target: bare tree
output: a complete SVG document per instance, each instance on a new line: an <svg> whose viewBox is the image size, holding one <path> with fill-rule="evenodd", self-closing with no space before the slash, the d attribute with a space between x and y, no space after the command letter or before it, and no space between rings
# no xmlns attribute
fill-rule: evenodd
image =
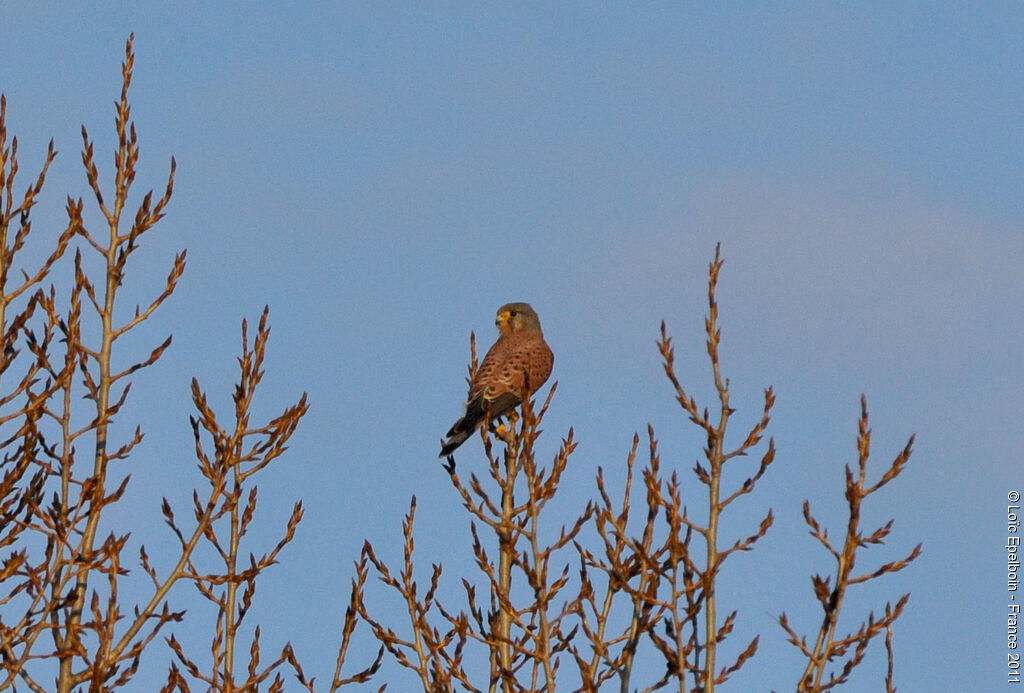
<svg viewBox="0 0 1024 693"><path fill-rule="evenodd" d="M888 662L885 684L887 693L895 691L893 678L894 660L892 626L903 611L909 599L909 593L904 595L893 605L887 602L880 618L871 612L855 632L840 635L837 630L847 591L851 586L868 582L904 569L921 554L921 544L916 545L904 558L884 563L873 570L858 574L855 570L858 553L870 546L883 544L893 525L893 519L867 535L860 529L861 507L863 500L896 478L904 469L912 453L913 435L877 482L867 484L867 465L870 449L870 435L866 398L862 396L857 442L858 460L856 471L846 466L846 497L848 508L848 518L842 546L836 545L812 514L809 501L804 502L803 513L811 534L836 560L836 575L825 577L816 574L811 577L815 595L825 613L812 645L792 629L784 611L779 618L779 623L789 636L788 641L799 649L807 659L807 665L797 684L797 693L821 693L847 682L854 668L861 663L872 640L883 633ZM838 670L829 670L835 660L844 660Z"/></svg>
<svg viewBox="0 0 1024 693"><path fill-rule="evenodd" d="M218 607L213 629L213 672L202 674L173 635L168 639L178 664L172 664L166 690L190 690L187 676L218 692L253 690L273 675L270 690L281 690L283 663L309 691L314 690L289 644L270 665L260 666L260 630L257 624L243 674L238 674L236 644L260 574L275 563L303 517L298 502L277 545L246 565L239 550L257 509L256 475L281 455L308 407L305 395L278 417L260 426L250 422L250 407L260 378L269 329L265 311L250 347L245 321L233 423L222 427L195 380L192 387L197 414L192 420L196 454L206 487L193 493L192 526L183 528L165 499L162 512L177 541L177 555L164 575L152 566L145 546L139 546L140 578L150 584L150 597L141 604L126 604L120 587L130 579L127 532L100 533L108 508L122 501L129 488L131 457L144 435L139 425L126 440L114 440L115 420L129 415L131 384L139 372L154 364L171 344L170 336L140 357L126 352L124 338L153 317L174 292L185 270L185 251L175 256L162 290L122 318L129 259L164 216L174 190L174 159L162 195L146 194L126 219L140 151L128 97L134 62L133 38L128 38L122 70L122 89L115 106L116 145L111 189L103 183L88 131L83 127L82 163L99 217L98 230L87 219L84 201L67 198L68 223L40 267L19 268L19 254L32 235L31 211L56 153L52 141L38 175L22 196L14 195L19 166L17 138L7 139L5 98L0 97L0 371L5 377L0 402L0 424L8 430L0 442L0 547L5 551L0 568L0 690L20 686L35 692L108 691L128 686L144 654L168 624L181 621L185 613L170 607L171 589L185 580ZM351 606L344 618L335 675L327 691L368 679L380 661L346 679L341 667L357 622L366 571L353 581ZM60 260L77 241L70 292L65 306L51 282ZM194 559L195 548L205 541L224 562L220 569L201 569Z"/></svg>
<svg viewBox="0 0 1024 693"><path fill-rule="evenodd" d="M285 556L305 513L299 500L278 535L262 544L251 537L263 471L278 463L309 407L305 393L268 421L253 422L252 408L263 374L270 329L265 309L252 336L245 320L232 412L218 414L193 379L191 432L199 475L186 512L164 500L160 512L169 529L162 571L122 528L104 533L111 509L129 495L131 472L144 431L131 426L131 384L171 346L171 337L136 355L125 338L159 315L185 273L185 251L174 256L162 288L136 305L128 278L132 256L160 223L172 198L176 171L173 157L163 191L132 198L140 152L128 97L135 55L128 38L116 103L113 172L102 176L88 131L83 127L82 161L92 200L67 199L67 225L48 241L38 265L24 265L25 244L38 242L31 215L57 152L51 142L35 177L19 195L19 144L6 130L6 98L0 100L0 690L96 692L130 688L144 656L171 659L163 691L283 691L289 679L310 693L377 681L386 654L415 677L424 691L512 692L574 690L713 692L754 660L761 635L751 634L730 654L720 646L741 627L739 615L717 592L718 579L740 553L753 550L773 525L772 509L738 536L723 535L722 519L735 503L748 503L776 457L774 441L767 434L776 397L770 387L732 446L738 414L718 351L721 341L716 290L723 263L718 247L710 264L705 335L715 402L702 407L677 376L672 341L663 322L658 343L664 370L686 419L706 440L691 475L665 468L655 431L648 426L645 456L635 434L621 470L598 470L592 500L569 510L565 523L552 522L564 474L574 459L577 435L569 428L548 464L540 460L536 446L558 384L481 433L484 457L468 476L449 457L443 468L468 519L468 551L477 572L458 577L458 599L442 603L443 565L432 561L425 590L418 581L414 538L417 500L414 496L402 526L400 569L390 568L385 553L366 542L354 565L348 608L339 620L340 641L331 679L317 682L288 641L266 658L265 634L250 616L262 575ZM804 516L813 536L836 560L835 575L811 577L814 593L825 614L816 634L801 637L782 612L779 625L808 662L795 676L797 693L822 693L850 680L872 641L882 639L887 655L886 691L894 691L894 624L907 606L907 594L844 634L839 625L849 588L901 570L920 555L920 544L903 558L858 572L857 556L888 538L892 521L867 534L860 526L862 502L901 474L911 455L910 441L876 482L867 481L870 435L866 403L862 398L856 469L846 468L847 524L842 542L834 541L804 503ZM209 634L209 650L199 656L193 642L168 631L187 617L171 600L187 588L214 605L212 623L189 615L189 629ZM372 573L407 616L401 625L389 623L363 596ZM378 655L363 668L350 673L345 661L353 640L370 632L379 643ZM122 595L140 582L146 589L137 604ZM742 484L726 484L725 468L741 470ZM470 377L477 369L474 338L470 338ZM56 288L64 270L72 277L66 293ZM621 495L610 490L615 478L623 479ZM637 667L641 658L664 668Z"/></svg>
<svg viewBox="0 0 1024 693"><path fill-rule="evenodd" d="M705 493L698 512L684 499L692 494L677 471L664 469L653 427L648 429L647 460L640 471L642 492L634 489L640 440L636 435L626 459L623 492L615 501L608 489L604 470L597 471L596 497L549 547L541 544L536 531L541 511L556 499L558 483L577 444L570 429L548 470L537 465L534 451L541 420L551 404L556 387L552 387L536 416L532 400L495 429L482 431L486 468L496 490L491 492L475 474L464 484L451 457L444 466L469 517L472 553L487 590L487 605L481 605L476 585L462 577L467 601L457 608L439 602L437 595L444 570L434 562L428 590L421 595L415 578L414 533L415 497L403 527L403 568L397 577L367 542L363 559L373 564L379 578L401 597L409 617L406 636L380 621L365 604L361 614L398 663L416 673L424 691L552 691L565 655L577 666L577 691L591 693L614 685L620 692L669 690L710 693L754 659L760 638L756 633L729 662L721 662L720 645L736 630L740 615L733 609L725 614L715 587L732 556L752 550L774 523L771 509L743 536L727 538L720 533L720 518L732 505L751 495L777 456L773 439L764 441L775 399L772 388L765 389L762 408L743 432L740 445L725 444L737 411L719 357L720 336L716 288L723 263L718 247L709 268L706 344L717 401L714 411L699 405L676 376L673 345L663 323L658 344L664 369L687 420L700 429L707 441L692 476ZM818 643L810 648L781 622L810 661L797 691L822 691L846 680L872 638L884 632L892 666L892 626L907 601L904 597L879 620L871 616L858 633L841 638L834 633L846 587L905 567L919 552L860 577L851 574L856 548L883 540L891 524L864 538L856 525L860 500L897 476L910 454L909 446L877 484L865 486L866 407L860 444L862 456L859 475L847 474L852 523L842 553L834 550L805 507L805 514L820 540L841 560L838 586L823 602L827 614ZM661 677L637 684L634 667L639 652L664 661ZM550 570L552 557L572 543L579 558L578 578L573 578L566 563L557 573ZM756 452L757 458L738 487L726 487L723 472ZM853 645L856 651L841 673L821 683L821 670ZM474 669L465 651L476 643L485 647L487 670ZM525 585L532 598L517 602L516 583ZM815 586L820 600L830 582L815 576ZM471 338L470 377L476 369L475 340ZM597 544L588 542L583 529L592 527ZM615 618L616 605L629 617Z"/></svg>

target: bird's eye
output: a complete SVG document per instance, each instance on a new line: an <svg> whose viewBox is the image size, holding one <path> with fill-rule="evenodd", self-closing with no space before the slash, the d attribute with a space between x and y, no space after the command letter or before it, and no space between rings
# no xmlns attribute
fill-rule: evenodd
<svg viewBox="0 0 1024 693"><path fill-rule="evenodd" d="M517 313L515 310L511 310L509 313L510 317L514 317L518 314Z"/></svg>

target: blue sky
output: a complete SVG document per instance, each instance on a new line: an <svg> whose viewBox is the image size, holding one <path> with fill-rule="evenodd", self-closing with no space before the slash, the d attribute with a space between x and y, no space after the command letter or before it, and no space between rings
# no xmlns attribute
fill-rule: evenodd
<svg viewBox="0 0 1024 693"><path fill-rule="evenodd" d="M865 392L872 414L876 474L916 431L917 449L905 474L868 505L868 521L897 520L888 544L861 557L865 567L900 557L921 541L925 553L910 569L864 590L849 606L867 611L910 590L911 603L895 630L900 691L996 690L1005 679L1005 497L1021 486L1024 211L1023 7L1015 3L548 4L249 4L233 10L201 3L5 4L0 14L7 29L0 81L25 172L37 168L51 136L60 150L35 218L37 231L62 228L64 195L88 196L78 157L82 123L96 139L101 175L110 173L113 110L125 37L135 31L137 59L131 103L143 150L138 189L162 188L171 155L179 162L176 190L168 215L137 255L130 300L143 301L164 279L175 251L188 248L188 267L179 290L135 344L140 352L173 331L174 347L133 387L131 416L148 434L132 463L133 484L123 519L153 516L132 529L153 556L172 542L156 511L163 494L183 509L198 478L191 457L188 380L196 375L226 414L242 317L253 319L269 303L273 328L261 412L271 415L308 390L312 406L287 455L261 482L261 520L252 551L270 549L294 499L308 508L297 538L265 580L256 609L269 649L291 639L310 672L329 678L352 565L364 538L397 563L401 515L418 495L417 545L426 581L430 562L443 559L454 599L458 575L471 569L468 520L435 457L438 438L460 412L470 329L489 345L495 308L524 299L536 307L553 350L558 390L540 450L550 456L571 425L580 443L550 525L564 523L591 497L596 469L621 470L634 431L654 425L665 462L688 470L702 443L675 403L653 347L662 318L676 340L679 377L703 403L713 395L703 344L706 267L719 240L726 260L719 291L725 373L732 378L737 425L755 420L763 387L775 386L777 461L727 527L743 533L772 506L778 521L758 550L728 565L720 597L740 609L736 646L760 632L761 649L730 690L792 690L800 665L772 618L784 609L808 632L818 620L808 575L830 567L802 524L800 505L806 497L833 526L842 521L842 464L854 461L858 397ZM140 691L162 680L170 653L157 644L139 674ZM881 650L877 647L850 690L879 690ZM394 599L374 588L372 609L401 623ZM480 460L479 442L469 442L459 461L466 470ZM388 663L389 691L415 683ZM364 630L351 665L375 648ZM177 603L196 606L183 588Z"/></svg>

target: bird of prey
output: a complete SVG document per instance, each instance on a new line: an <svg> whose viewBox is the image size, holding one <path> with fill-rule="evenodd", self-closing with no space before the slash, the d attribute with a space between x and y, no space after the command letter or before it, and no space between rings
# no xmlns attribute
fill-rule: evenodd
<svg viewBox="0 0 1024 693"><path fill-rule="evenodd" d="M480 427L508 413L542 386L549 377L553 363L553 354L543 337L538 315L528 303L517 302L504 305L497 311L496 324L500 334L496 342L489 350L471 379L464 415L451 427L442 443L440 458L446 458Z"/></svg>

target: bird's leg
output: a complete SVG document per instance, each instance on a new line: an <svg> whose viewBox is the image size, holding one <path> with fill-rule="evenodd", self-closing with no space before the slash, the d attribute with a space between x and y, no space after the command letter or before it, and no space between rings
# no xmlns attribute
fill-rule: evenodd
<svg viewBox="0 0 1024 693"><path fill-rule="evenodd" d="M515 425L518 419L518 415L514 410L507 415L507 423L499 418L496 426L493 422L490 429L493 435L507 445L512 445L515 428Z"/></svg>

